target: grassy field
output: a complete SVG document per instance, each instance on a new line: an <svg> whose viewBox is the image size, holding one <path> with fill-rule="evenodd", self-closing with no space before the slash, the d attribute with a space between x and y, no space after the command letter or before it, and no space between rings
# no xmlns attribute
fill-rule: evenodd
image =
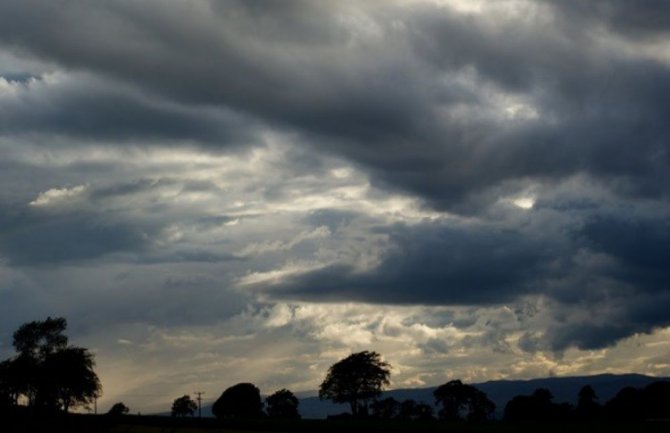
<svg viewBox="0 0 670 433"><path fill-rule="evenodd" d="M670 431L670 422L664 421L650 422L586 423L542 423L538 422L518 423L493 422L481 424L432 422L397 422L366 420L331 421L321 420L282 421L264 420L229 422L222 423L214 419L175 419L167 417L137 416L125 416L114 419L101 415L72 415L46 419L6 419L1 430L7 433L163 433L439 433L571 433L604 432L611 433L666 432Z"/></svg>

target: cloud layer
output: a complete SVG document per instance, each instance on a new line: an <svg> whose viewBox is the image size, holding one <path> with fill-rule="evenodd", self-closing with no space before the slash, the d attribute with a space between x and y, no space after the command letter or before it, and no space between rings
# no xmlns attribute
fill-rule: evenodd
<svg viewBox="0 0 670 433"><path fill-rule="evenodd" d="M66 314L81 338L99 342L100 351L122 367L116 352L121 346L136 359L161 363L158 354L208 359L193 379L205 383L208 374L238 369L250 358L283 372L280 378L262 377L267 386L316 387L320 370L348 350L379 347L399 367L397 384L438 383L454 353L478 366L476 372L459 365L452 373L478 379L603 370L661 372L665 328L670 327L669 194L670 51L666 1L651 1L634 7L626 1L408 1L335 2L285 1L111 2L6 0L0 7L0 285L3 354L12 328L43 315ZM660 349L646 351L646 368L626 347L639 337ZM165 393L180 388L146 372L146 380ZM517 372L489 359L492 352L525 367ZM295 361L275 343L309 355ZM230 352L220 364L209 359ZM123 365L128 374L137 374L136 367Z"/></svg>

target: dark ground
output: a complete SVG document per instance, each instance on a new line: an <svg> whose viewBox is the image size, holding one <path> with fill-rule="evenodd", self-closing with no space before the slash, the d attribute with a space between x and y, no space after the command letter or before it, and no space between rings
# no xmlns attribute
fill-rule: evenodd
<svg viewBox="0 0 670 433"><path fill-rule="evenodd" d="M2 431L8 433L176 433L213 433L217 432L234 433L248 432L253 433L374 433L434 432L473 433L532 433L579 433L583 432L634 433L640 432L663 433L670 431L670 421L624 422L591 423L583 422L546 423L538 422L516 423L494 422L479 424L432 422L413 422L362 420L300 420L296 421L256 420L221 422L211 418L201 419L194 418L178 419L167 417L139 416L127 415L113 419L104 415L71 415L37 419L23 416L4 418Z"/></svg>

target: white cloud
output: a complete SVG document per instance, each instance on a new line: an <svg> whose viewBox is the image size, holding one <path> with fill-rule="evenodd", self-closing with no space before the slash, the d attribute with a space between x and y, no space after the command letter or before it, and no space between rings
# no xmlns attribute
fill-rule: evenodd
<svg viewBox="0 0 670 433"><path fill-rule="evenodd" d="M322 263L311 261L300 261L296 262L290 262L277 269L267 271L253 272L239 279L239 285L243 287L244 286L264 284L269 285L278 284L287 278L324 268L329 263Z"/></svg>
<svg viewBox="0 0 670 433"><path fill-rule="evenodd" d="M321 226L309 231L303 231L293 238L287 241L268 241L261 243L254 243L246 246L240 253L241 256L258 255L268 252L281 251L288 251L292 249L296 246L305 241L328 238L331 234L330 230L326 226Z"/></svg>
<svg viewBox="0 0 670 433"><path fill-rule="evenodd" d="M37 207L54 205L70 201L84 194L89 186L86 185L80 185L70 188L53 188L46 191L42 192L32 201L29 204Z"/></svg>

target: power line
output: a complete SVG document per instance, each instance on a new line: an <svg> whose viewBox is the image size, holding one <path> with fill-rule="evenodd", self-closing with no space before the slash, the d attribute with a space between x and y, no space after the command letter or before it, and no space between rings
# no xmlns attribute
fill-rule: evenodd
<svg viewBox="0 0 670 433"><path fill-rule="evenodd" d="M201 391L195 391L197 392L193 392L197 395L198 409L199 418L201 418L201 409L202 395L206 393Z"/></svg>

